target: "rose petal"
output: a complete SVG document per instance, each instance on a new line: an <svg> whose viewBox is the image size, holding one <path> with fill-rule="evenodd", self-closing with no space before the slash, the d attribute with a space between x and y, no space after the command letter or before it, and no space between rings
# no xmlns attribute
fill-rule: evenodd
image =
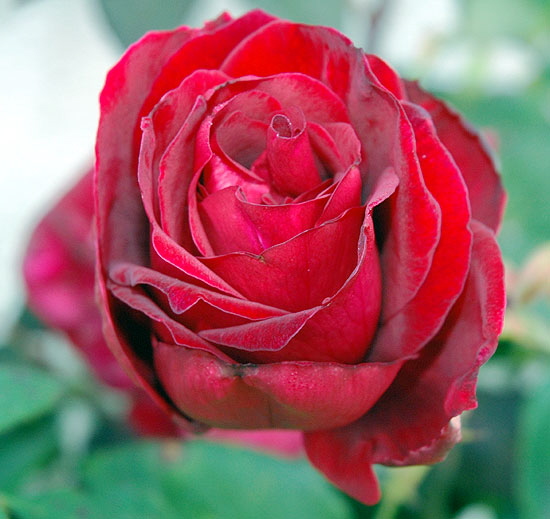
<svg viewBox="0 0 550 519"><path fill-rule="evenodd" d="M402 100L405 98L405 88L403 82L397 73L384 61L377 56L368 53L365 57L369 68L376 78L381 86L382 86L392 93L397 99Z"/></svg>
<svg viewBox="0 0 550 519"><path fill-rule="evenodd" d="M205 25L204 29L195 31L194 37L178 47L176 52L167 57L161 56L156 57L162 68L153 85L148 88L149 95L143 106L142 112L143 116L150 112L161 97L167 92L177 87L183 79L199 69L212 70L219 70L221 64L228 54L228 50L233 49L240 41L276 18L260 10L253 10L234 20L226 13L222 15L216 20Z"/></svg>
<svg viewBox="0 0 550 519"><path fill-rule="evenodd" d="M198 97L205 95L212 88L226 80L227 76L216 71L197 71L182 82L178 88L168 93L155 108L151 115L150 131L154 134L153 144L155 149L155 155L160 157L152 162L151 180L147 182L142 178L144 173L140 163L139 179L143 198L151 198L154 203L157 198L160 216L160 225L174 240L192 250L192 242L186 232L188 227L186 211L187 199L187 190L193 173L194 157L194 141L198 127L206 111L206 105ZM148 140L147 128L142 138L142 151Z"/></svg>
<svg viewBox="0 0 550 519"><path fill-rule="evenodd" d="M282 244L269 248L259 256L242 253L237 253L202 259L204 265L221 276L232 286L250 300L290 311L298 311L319 305L322 300L333 295L345 281L357 263L357 243L363 217L363 208L353 208L338 219L309 230ZM333 255L335 250L339 250L340 256Z"/></svg>
<svg viewBox="0 0 550 519"><path fill-rule="evenodd" d="M306 129L306 122L303 114L300 110L301 122L291 121L285 112L275 115L272 120L267 132L267 152L266 157L273 187L282 194L296 196L317 186L322 180L311 146Z"/></svg>
<svg viewBox="0 0 550 519"><path fill-rule="evenodd" d="M202 422L224 428L295 428L310 430L348 423L371 407L391 382L399 368L400 363L386 364L366 364L351 366L329 363L289 362L259 366L248 364L242 365L228 364L205 352L160 343L155 344L155 364L167 392L184 413Z"/></svg>
<svg viewBox="0 0 550 519"><path fill-rule="evenodd" d="M151 237L151 242L153 249L153 253L151 257L151 263L153 268L178 278L182 278L183 274L195 279L200 284L204 284L222 291L233 296L242 298L241 294L215 273L204 265L198 258L194 256L187 250L176 243L170 238L159 228L153 225ZM173 269L166 268L171 265Z"/></svg>
<svg viewBox="0 0 550 519"><path fill-rule="evenodd" d="M337 31L327 27L315 27L279 21L274 21L257 30L233 49L219 69L231 75L237 77L253 74L259 76L267 76L289 72L299 72L311 78L315 78L330 86L335 93L343 98L349 87L350 54L360 55L358 50L353 48L351 41ZM265 59L273 53L273 49L277 49L277 59Z"/></svg>
<svg viewBox="0 0 550 519"><path fill-rule="evenodd" d="M376 330L380 311L381 295L380 272L371 217L367 213L359 242L359 257L358 264L347 280L334 296L325 299L321 308L307 321L303 327L292 339L285 348L278 352L256 352L247 354L246 359L253 362L276 362L286 360L309 360L321 362L337 362L353 364L363 360Z"/></svg>
<svg viewBox="0 0 550 519"><path fill-rule="evenodd" d="M350 207L356 207L361 204L362 184L361 176L358 168L352 167L346 172L336 186L317 223L318 225L337 217Z"/></svg>
<svg viewBox="0 0 550 519"><path fill-rule="evenodd" d="M214 255L220 255L235 252L248 252L254 254L260 254L265 248L262 238L257 229L247 216L246 212L242 210L238 200L237 187L229 187L220 191L214 192L199 203L199 214L203 229L207 236Z"/></svg>
<svg viewBox="0 0 550 519"><path fill-rule="evenodd" d="M313 316L319 311L321 307L316 307L299 312L286 314L244 324L223 328L210 328L199 332L199 336L216 344L249 352L278 351L285 347Z"/></svg>
<svg viewBox="0 0 550 519"><path fill-rule="evenodd" d="M316 155L321 161L329 175L334 177L339 180L342 174L352 166L357 165L361 162L361 145L357 136L352 126L347 123L326 123L321 126L310 122L308 128L309 136L312 147Z"/></svg>
<svg viewBox="0 0 550 519"><path fill-rule="evenodd" d="M253 254L261 254L264 250L291 239L295 236L314 227L326 201L326 196L297 204L271 205L251 204L241 199L236 188L228 188L208 196L199 206L200 217L215 253L219 255L235 252L249 252Z"/></svg>
<svg viewBox="0 0 550 519"><path fill-rule="evenodd" d="M169 304L171 311L180 315L201 300L226 312L245 317L253 320L282 315L287 313L281 310L206 289L168 276L149 268L128 264L118 264L110 270L110 278L119 285L135 287L142 284L157 289L165 295Z"/></svg>
<svg viewBox="0 0 550 519"><path fill-rule="evenodd" d="M405 81L407 95L412 102L420 105L429 112L434 122L439 138L452 155L461 172L468 188L473 217L488 226L496 232L499 228L502 219L506 198L502 185L500 177L497 172L488 147L483 141L482 137L456 112L442 101L427 93L415 82Z"/></svg>
<svg viewBox="0 0 550 519"><path fill-rule="evenodd" d="M441 237L434 254L430 270L424 282L414 297L396 314L382 323L371 351L373 360L388 360L413 354L435 335L452 305L462 290L469 266L471 244L472 240L469 228L470 214L466 189L459 171L448 153L438 139L428 114L414 105L404 105L413 127L420 167L427 187L438 203L441 214Z"/></svg>
<svg viewBox="0 0 550 519"><path fill-rule="evenodd" d="M352 87L349 93L348 102L352 124L362 142L363 153L366 159L361 166L367 195L380 176L390 167L399 178L399 186L394 195L374 213L377 226L377 237L380 241L384 291L383 295L382 320L386 320L395 314L414 297L430 270L433 256L440 237L440 210L435 200L425 185L417 158L413 129L402 108L393 95L368 81L365 76L365 63L363 59L357 66L361 68L353 75Z"/></svg>

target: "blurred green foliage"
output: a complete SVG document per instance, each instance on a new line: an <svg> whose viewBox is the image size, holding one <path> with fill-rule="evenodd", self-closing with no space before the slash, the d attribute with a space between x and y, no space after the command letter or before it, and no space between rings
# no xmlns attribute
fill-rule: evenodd
<svg viewBox="0 0 550 519"><path fill-rule="evenodd" d="M160 3L154 0L98 0L108 21L124 48L135 42L147 31L171 29L184 23L186 14L193 4L193 0L164 0Z"/></svg>

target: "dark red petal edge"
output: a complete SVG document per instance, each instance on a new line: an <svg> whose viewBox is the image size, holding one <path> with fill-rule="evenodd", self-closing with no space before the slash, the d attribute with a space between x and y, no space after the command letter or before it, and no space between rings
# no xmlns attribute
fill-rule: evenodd
<svg viewBox="0 0 550 519"><path fill-rule="evenodd" d="M471 269L463 293L454 306L441 332L423 351L419 358L408 362L400 372L390 388L373 408L362 418L351 425L330 431L305 433L304 439L307 454L313 464L335 484L355 498L367 504L374 504L380 497L380 492L370 464L377 463L400 465L415 463L429 463L442 459L442 449L450 447L459 437L456 431L456 424L449 425L451 418L476 406L475 387L478 369L494 352L503 321L505 297L501 256L492 231L483 225L473 221L474 241Z"/></svg>
<svg viewBox="0 0 550 519"><path fill-rule="evenodd" d="M474 129L455 111L443 101L436 98L422 89L416 82L404 81L407 95L412 102L421 106L429 112L434 122L439 138L452 155L460 170L468 187L473 217L491 228L494 232L498 232L504 211L506 196L501 180L488 147L479 133Z"/></svg>

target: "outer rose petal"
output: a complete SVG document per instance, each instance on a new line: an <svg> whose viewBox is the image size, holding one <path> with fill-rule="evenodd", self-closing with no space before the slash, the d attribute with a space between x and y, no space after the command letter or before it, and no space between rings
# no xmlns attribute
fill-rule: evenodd
<svg viewBox="0 0 550 519"><path fill-rule="evenodd" d="M193 418L214 426L228 428L291 428L310 430L341 425L350 422L371 407L390 384L402 363L371 363L352 366L334 363L288 362L263 365L245 364L228 364L208 352L156 342L155 347L155 365L166 391L180 409Z"/></svg>
<svg viewBox="0 0 550 519"><path fill-rule="evenodd" d="M478 367L494 352L502 325L504 303L503 268L498 247L491 231L477 222L474 226L474 243L471 268L463 293L454 306L441 332L423 349L420 358L407 362L390 388L370 411L357 422L336 430L305 433L306 452L312 463L325 473L330 480L357 499L371 504L377 501L379 494L369 464L376 463L398 465L439 461L442 457L441 446L450 446L458 437L456 431L448 424L452 417L476 406L475 385Z"/></svg>
<svg viewBox="0 0 550 519"><path fill-rule="evenodd" d="M432 259L431 267L424 281L413 298L398 312L381 324L377 336L373 342L371 360L389 360L413 354L436 334L452 305L462 290L470 264L471 234L469 229L470 213L466 189L462 178L452 158L439 141L428 114L416 105L405 104L404 107L413 128L418 159L426 186L437 202L441 213L441 223L440 238Z"/></svg>
<svg viewBox="0 0 550 519"><path fill-rule="evenodd" d="M500 226L506 200L506 196L489 150L482 138L461 116L441 100L437 99L425 91L415 82L405 81L407 95L412 102L420 105L429 112L434 122L438 136L452 155L463 175L468 188L473 217L488 226L496 232Z"/></svg>

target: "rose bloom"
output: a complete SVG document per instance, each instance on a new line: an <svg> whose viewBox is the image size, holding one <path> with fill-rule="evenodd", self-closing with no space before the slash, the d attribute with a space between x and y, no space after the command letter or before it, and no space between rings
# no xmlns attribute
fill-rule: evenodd
<svg viewBox="0 0 550 519"><path fill-rule="evenodd" d="M294 24L255 10L236 20L225 14L201 28L150 33L131 47L109 73L101 97L101 115L96 146L95 187L97 289L106 342L130 376L179 425L197 433L210 427L236 429L288 429L301 431L308 459L335 484L357 499L372 505L381 497L372 464L405 465L438 462L460 437L457 415L476 406L475 387L478 368L493 354L501 328L505 300L501 256L495 238L504 206L504 194L492 161L480 138L455 112L414 83L402 80L385 62L356 48L334 29Z"/></svg>

